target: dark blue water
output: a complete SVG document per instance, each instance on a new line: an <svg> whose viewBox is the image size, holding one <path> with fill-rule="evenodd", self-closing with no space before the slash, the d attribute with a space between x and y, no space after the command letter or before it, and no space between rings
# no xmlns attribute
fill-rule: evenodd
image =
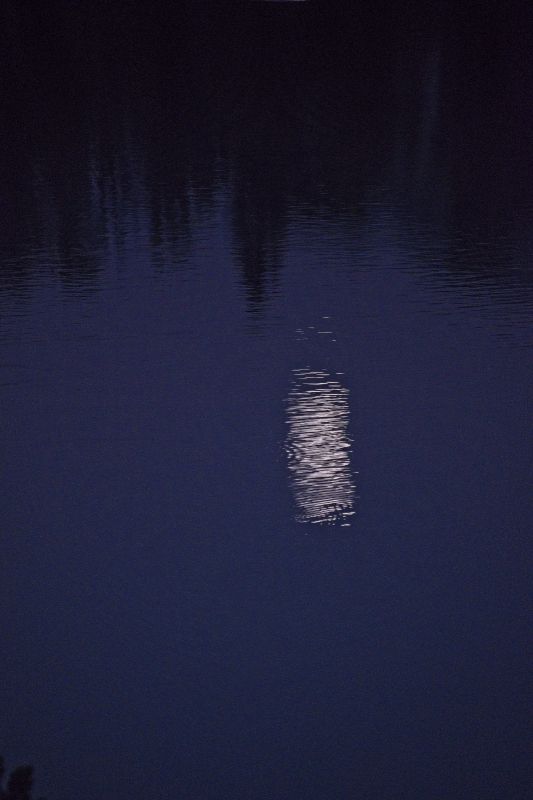
<svg viewBox="0 0 533 800"><path fill-rule="evenodd" d="M55 2L39 10L10 2L2 36L10 84L4 105L0 242L0 388L2 453L2 660L0 743L9 764L34 763L38 789L51 800L232 799L518 800L529 796L528 670L531 356L533 313L530 71L523 36L528 20L489 3L480 17L441 4L421 15L396 3L334 15L312 3L200 4L177 17L162 4L136 9Z"/></svg>

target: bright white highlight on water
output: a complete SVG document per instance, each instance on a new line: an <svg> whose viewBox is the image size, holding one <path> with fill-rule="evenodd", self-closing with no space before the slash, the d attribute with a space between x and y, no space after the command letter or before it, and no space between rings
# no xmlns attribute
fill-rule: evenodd
<svg viewBox="0 0 533 800"><path fill-rule="evenodd" d="M301 522L349 525L349 519L354 513L355 488L351 467L351 440L348 434L349 415L348 390L326 372L303 369L293 371L293 384L287 400L287 416L288 432L286 440L286 449L291 484L297 509L296 519Z"/></svg>

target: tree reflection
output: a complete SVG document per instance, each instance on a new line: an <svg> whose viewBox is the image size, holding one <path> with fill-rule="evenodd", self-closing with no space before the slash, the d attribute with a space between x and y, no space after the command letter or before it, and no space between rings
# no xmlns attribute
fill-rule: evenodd
<svg viewBox="0 0 533 800"><path fill-rule="evenodd" d="M390 202L408 209L413 224L432 225L442 241L453 242L460 226L478 230L483 247L467 251L462 242L447 254L444 271L460 283L463 271L480 274L501 287L518 281L525 303L533 288L528 270L506 269L509 250L529 249L528 232L505 222L515 218L516 196L523 206L527 189L526 170L521 184L510 172L524 153L525 129L518 118L510 137L506 104L520 101L520 76L501 42L513 32L492 3L486 25L494 28L488 84L477 64L483 55L461 45L461 36L471 36L464 19L435 11L420 17L393 4L334 13L311 3L244 4L236 17L225 13L222 3L185 4L170 18L157 7L132 15L122 13L119 4L78 5L53 2L38 14L22 4L8 2L7 23L0 36L7 63L18 79L5 98L6 145L0 153L4 185L0 233L1 293L21 296L46 271L66 288L94 291L112 260L138 249L140 237L154 269L173 269L188 259L197 220L215 214L217 194L229 196L232 251L249 311L258 312L274 288L285 258L292 209L310 220L329 215L350 219L352 236L357 237L357 219L377 188L386 186ZM463 76L475 77L475 97L492 99L471 111L472 83ZM432 281L436 261L425 271Z"/></svg>

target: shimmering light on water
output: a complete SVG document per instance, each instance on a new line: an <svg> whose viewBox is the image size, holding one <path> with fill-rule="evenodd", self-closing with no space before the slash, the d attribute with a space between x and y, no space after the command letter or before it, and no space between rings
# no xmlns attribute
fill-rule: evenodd
<svg viewBox="0 0 533 800"><path fill-rule="evenodd" d="M316 524L349 524L348 520L354 513L355 487L350 464L351 442L348 432L349 418L349 391L324 371L313 371L309 369L293 370L294 382L289 394L287 404L287 417L288 431L286 447L290 477L297 509L296 519L300 522L310 522Z"/></svg>

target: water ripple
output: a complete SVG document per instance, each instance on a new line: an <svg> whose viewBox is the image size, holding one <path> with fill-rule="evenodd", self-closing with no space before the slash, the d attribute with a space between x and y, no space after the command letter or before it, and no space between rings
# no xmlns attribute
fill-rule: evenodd
<svg viewBox="0 0 533 800"><path fill-rule="evenodd" d="M348 434L349 416L349 391L326 371L293 370L293 385L288 395L286 412L288 428L286 447L290 480L297 510L296 521L318 524L339 524L347 526L354 513L355 486L351 468L351 440Z"/></svg>

